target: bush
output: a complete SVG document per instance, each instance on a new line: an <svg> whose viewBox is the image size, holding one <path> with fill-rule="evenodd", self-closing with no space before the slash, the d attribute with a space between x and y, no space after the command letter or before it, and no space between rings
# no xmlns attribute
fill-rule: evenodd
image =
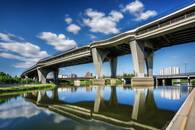
<svg viewBox="0 0 195 130"><path fill-rule="evenodd" d="M195 80L193 80L191 81L192 85L195 85Z"/></svg>
<svg viewBox="0 0 195 130"><path fill-rule="evenodd" d="M130 78L134 77L134 74L128 73L124 73L123 76L123 78Z"/></svg>

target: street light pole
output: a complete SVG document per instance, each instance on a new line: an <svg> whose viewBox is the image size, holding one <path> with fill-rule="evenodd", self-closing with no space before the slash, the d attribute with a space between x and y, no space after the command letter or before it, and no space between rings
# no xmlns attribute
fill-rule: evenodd
<svg viewBox="0 0 195 130"><path fill-rule="evenodd" d="M187 72L187 63L184 63L185 69L185 75Z"/></svg>

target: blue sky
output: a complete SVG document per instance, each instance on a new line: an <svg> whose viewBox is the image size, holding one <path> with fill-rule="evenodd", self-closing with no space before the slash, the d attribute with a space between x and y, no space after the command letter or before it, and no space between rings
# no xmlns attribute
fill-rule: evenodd
<svg viewBox="0 0 195 130"><path fill-rule="evenodd" d="M50 55L55 54L61 51L70 49L70 48L83 46L88 44L92 41L106 38L129 29L134 28L140 25L148 22L156 18L167 14L185 6L195 2L194 0L171 0L167 1L163 0L98 0L54 0L1 0L0 7L0 71L8 73L12 75L19 75L27 68L35 63L40 59ZM175 66L179 66L184 73L184 64L187 63L187 72L191 71L195 72L195 62L194 58L195 52L195 43L190 43L177 46L173 46L168 48L164 48L155 52L154 61L154 73L158 74L160 69L164 67ZM95 73L93 64L83 65L61 68L60 74L66 74L75 73L82 76L88 71ZM131 55L126 55L118 58L118 74L133 72ZM104 74L109 76L110 72L109 64L104 62Z"/></svg>

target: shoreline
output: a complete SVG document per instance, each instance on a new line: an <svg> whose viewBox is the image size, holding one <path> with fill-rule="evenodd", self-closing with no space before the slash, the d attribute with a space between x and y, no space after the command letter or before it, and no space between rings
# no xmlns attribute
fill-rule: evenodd
<svg viewBox="0 0 195 130"><path fill-rule="evenodd" d="M13 86L7 87L0 87L0 94L8 92L18 92L23 91L36 90L48 88L54 88L57 86L54 84L24 84L22 85Z"/></svg>

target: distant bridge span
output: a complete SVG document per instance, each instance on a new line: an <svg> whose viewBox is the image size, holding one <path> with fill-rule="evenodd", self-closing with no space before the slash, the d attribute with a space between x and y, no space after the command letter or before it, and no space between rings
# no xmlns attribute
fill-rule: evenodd
<svg viewBox="0 0 195 130"><path fill-rule="evenodd" d="M64 67L69 66L81 64L92 63L93 61L96 71L96 79L103 79L102 63L105 61L110 61L111 71L111 77L116 77L117 61L117 57L123 55L128 54L132 54L133 64L135 75L133 82L137 83L136 82L141 80L146 81L144 80L150 81L151 85L153 83L153 79L150 77L153 77L153 53L161 48L195 41L195 3L189 6L188 6L166 16L160 18L149 23L139 27L132 30L127 31L105 40L93 42L88 45L65 52L61 52L60 54L49 57L41 60L35 65L23 72L21 76L24 77L38 77L40 82L45 83L46 81L46 77L49 72L54 72L54 78L57 79L58 72L60 67ZM147 69L147 76L144 75L145 64Z"/></svg>
<svg viewBox="0 0 195 130"><path fill-rule="evenodd" d="M192 72L188 73L184 73L173 75L155 75L154 78L157 86L158 85L172 85L172 80L175 79L186 79L188 83L188 85L192 85L191 80L194 79L195 79L195 72Z"/></svg>

